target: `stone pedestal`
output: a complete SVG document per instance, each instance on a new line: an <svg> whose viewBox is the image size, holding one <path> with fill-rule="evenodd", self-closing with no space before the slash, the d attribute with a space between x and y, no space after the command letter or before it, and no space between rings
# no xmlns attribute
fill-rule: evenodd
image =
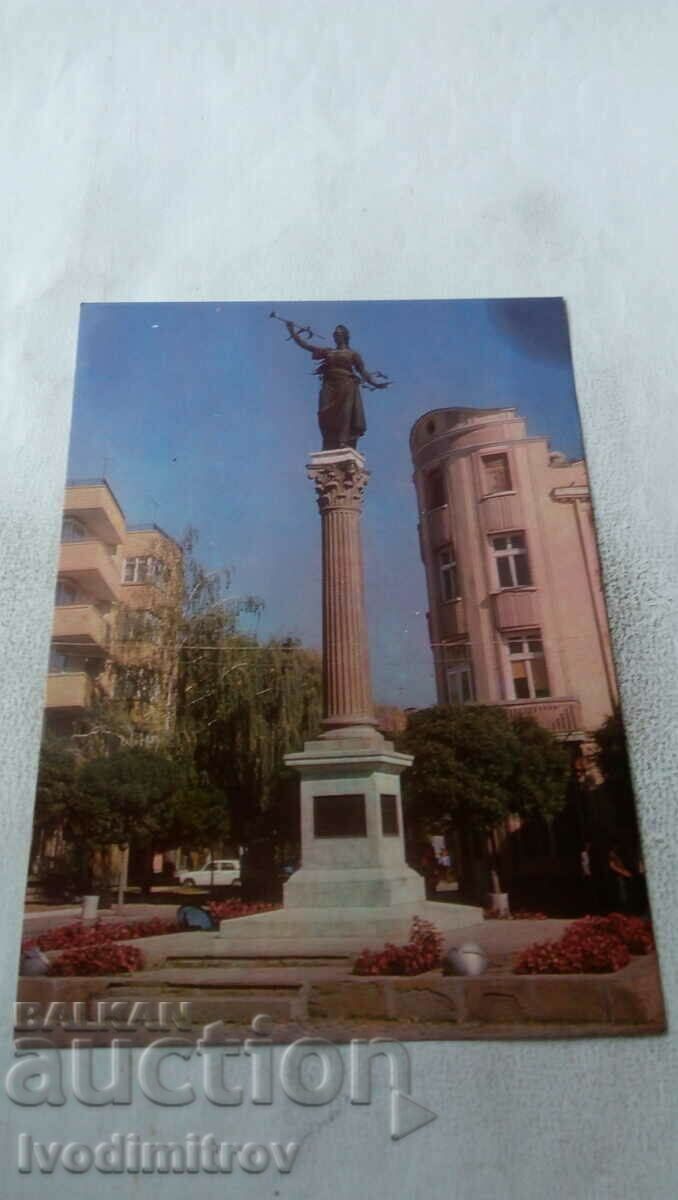
<svg viewBox="0 0 678 1200"><path fill-rule="evenodd" d="M301 774L302 865L285 886L285 908L343 909L381 907L424 900L424 880L405 863L399 773L412 763L409 756L396 753L392 745L382 739L381 745L362 744L359 738L337 738L306 743L303 753L287 755L285 761Z"/></svg>
<svg viewBox="0 0 678 1200"><path fill-rule="evenodd" d="M397 753L376 729L371 688L364 594L364 576L360 521L363 493L369 477L363 456L353 449L322 451L311 455L307 470L315 485L322 526L324 733L300 753L287 755L285 761L301 774L302 866L285 886L285 909L341 909L374 908L424 900L424 880L405 863L399 774L412 763L411 757Z"/></svg>
<svg viewBox="0 0 678 1200"><path fill-rule="evenodd" d="M317 954L352 953L390 941L406 942L414 915L432 920L443 932L479 921L483 913L475 907L425 901L425 880L405 862L400 780L401 772L413 762L410 756L398 753L376 728L370 680L360 520L363 493L369 477L362 454L350 448L313 453L307 471L315 484L322 525L323 601L323 669L324 707L323 732L300 752L286 755L285 762L301 775L302 866L285 885L283 911L222 922L221 929L235 954Z"/></svg>

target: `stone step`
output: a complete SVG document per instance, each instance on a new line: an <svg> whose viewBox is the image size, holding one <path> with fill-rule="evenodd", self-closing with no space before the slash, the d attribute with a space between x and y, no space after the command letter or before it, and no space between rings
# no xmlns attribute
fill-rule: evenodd
<svg viewBox="0 0 678 1200"><path fill-rule="evenodd" d="M238 954L223 953L204 955L167 955L166 967L196 970L221 968L262 971L279 968L288 969L300 968L306 972L317 969L334 968L343 973L349 973L352 966L351 957L342 955L261 955L257 956Z"/></svg>
<svg viewBox="0 0 678 1200"><path fill-rule="evenodd" d="M295 1026L297 1036L311 1032L318 1022L331 1022L350 1035L351 1022L379 1022L381 1035L390 1035L398 1022L413 1022L413 1028L438 1027L448 1037L463 1036L463 1029L505 1028L507 1036L534 1023L544 1035L559 1036L562 1029L598 1025L603 1032L637 1031L658 1032L663 1028L663 1005L655 954L634 958L628 966L613 974L589 975L524 976L490 971L476 978L450 977L437 970L413 977L356 977L335 966L259 968L254 979L251 969L223 965L212 968L165 967L126 976L89 978L33 977L20 980L19 999L46 1007L51 1002L85 1001L90 1021L95 1018L98 1001L189 1001L195 1038L203 1025L219 1021L246 1029L255 1015L268 1014L275 1027Z"/></svg>
<svg viewBox="0 0 678 1200"><path fill-rule="evenodd" d="M192 1024L199 1027L220 1020L226 1024L249 1022L257 1015L265 1013L276 1022L301 1020L306 1014L305 986L301 983L267 983L257 984L250 982L217 980L213 984L204 980L196 981L192 973L173 972L171 976L160 982L157 978L141 980L132 976L126 985L115 985L106 990L106 998L113 1000L142 1000L146 999L181 1000L190 1003Z"/></svg>

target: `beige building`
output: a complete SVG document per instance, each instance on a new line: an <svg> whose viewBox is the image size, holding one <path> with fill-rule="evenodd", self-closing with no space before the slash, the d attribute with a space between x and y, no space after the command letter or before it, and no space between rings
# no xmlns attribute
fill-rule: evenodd
<svg viewBox="0 0 678 1200"><path fill-rule="evenodd" d="M412 427L411 446L420 516L420 540L430 605L429 626L439 703L485 703L503 706L509 716L527 715L569 741L583 745L613 710L617 695L585 462L551 451L547 437L528 435L526 424L515 408L478 408L454 407L427 412Z"/></svg>
<svg viewBox="0 0 678 1200"><path fill-rule="evenodd" d="M176 698L177 649L182 599L182 552L178 544L157 526L143 527L128 527L120 552L121 582L121 601L117 616L117 637L113 655L114 693L135 715L143 719L150 734L169 732L173 726Z"/></svg>
<svg viewBox="0 0 678 1200"><path fill-rule="evenodd" d="M177 543L159 528L128 526L120 506L105 479L71 481L66 488L45 709L46 731L66 737L76 731L83 718L101 701L119 700L138 715L143 715L152 731L170 728L173 712L176 638L173 634L180 609L182 552Z"/></svg>

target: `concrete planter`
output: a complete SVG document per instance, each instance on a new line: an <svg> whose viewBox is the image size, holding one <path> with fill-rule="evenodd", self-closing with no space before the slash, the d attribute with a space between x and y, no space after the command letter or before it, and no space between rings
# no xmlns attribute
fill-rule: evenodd
<svg viewBox="0 0 678 1200"><path fill-rule="evenodd" d="M498 916L508 916L510 912L509 905L509 897L508 893L500 892L491 892L487 894L487 908Z"/></svg>
<svg viewBox="0 0 678 1200"><path fill-rule="evenodd" d="M95 921L97 918L99 903L99 895L83 895L82 900L81 919L84 921Z"/></svg>
<svg viewBox="0 0 678 1200"><path fill-rule="evenodd" d="M257 972L250 967L190 967L167 966L125 976L97 977L40 977L19 979L18 999L41 1004L45 1010L51 1001L84 1001L93 1017L97 1000L188 1000L192 1006L194 1030L203 1023L220 1019L243 1026L257 1013L268 1012L279 1026L292 1021L309 1033L335 1022L340 1026L330 1035L342 1041L351 1036L350 1022L384 1022L384 1033L394 1032L394 1023L403 1022L403 1030L417 1028L419 1037L426 1037L427 1024L432 1028L431 1037L439 1037L442 1026L448 1038L514 1036L542 1037L663 1032L664 1010L655 955L639 956L620 971L608 974L532 976L490 971L478 977L444 976L439 969L414 977L361 977L329 971L271 967ZM66 1044L73 1035L63 1034Z"/></svg>

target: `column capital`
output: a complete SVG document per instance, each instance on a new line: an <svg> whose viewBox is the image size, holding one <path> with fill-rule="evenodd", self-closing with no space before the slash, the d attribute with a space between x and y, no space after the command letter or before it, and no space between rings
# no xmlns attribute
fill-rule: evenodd
<svg viewBox="0 0 678 1200"><path fill-rule="evenodd" d="M315 484L318 506L321 513L334 509L361 511L363 494L369 478L365 458L358 451L350 448L336 450L320 451L310 455L307 467L308 476Z"/></svg>

